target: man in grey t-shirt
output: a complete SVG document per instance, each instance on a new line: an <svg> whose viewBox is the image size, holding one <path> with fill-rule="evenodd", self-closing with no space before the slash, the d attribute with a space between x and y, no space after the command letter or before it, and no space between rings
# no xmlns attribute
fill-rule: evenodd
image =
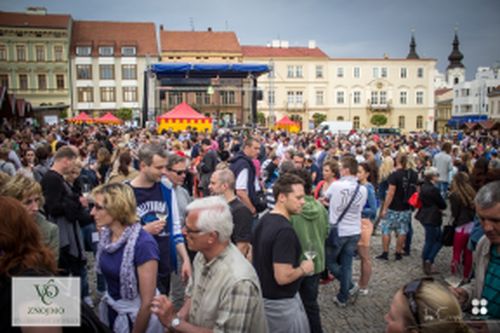
<svg viewBox="0 0 500 333"><path fill-rule="evenodd" d="M445 142L442 146L440 152L434 156L433 161L433 165L437 168L439 175L439 180L437 184L443 198L446 199L447 194L449 185L449 181L450 173L453 167L452 157L450 155L452 146L449 142Z"/></svg>

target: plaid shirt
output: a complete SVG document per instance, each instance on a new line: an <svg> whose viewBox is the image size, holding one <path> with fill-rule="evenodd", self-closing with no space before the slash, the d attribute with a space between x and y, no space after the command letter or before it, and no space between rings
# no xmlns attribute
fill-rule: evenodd
<svg viewBox="0 0 500 333"><path fill-rule="evenodd" d="M194 261L193 275L185 293L191 298L191 305L189 315L189 322L194 325L213 329L214 332L267 332L267 324L264 313L260 287L257 276L252 266L240 253L234 245L230 244L219 256L207 262L202 254L198 253Z"/></svg>

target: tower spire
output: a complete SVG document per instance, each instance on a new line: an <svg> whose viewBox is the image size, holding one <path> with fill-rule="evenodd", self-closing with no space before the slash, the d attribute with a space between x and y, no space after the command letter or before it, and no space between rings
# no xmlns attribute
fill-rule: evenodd
<svg viewBox="0 0 500 333"><path fill-rule="evenodd" d="M410 48L409 52L407 56L407 59L418 59L420 58L417 53L416 50L416 45L414 33L415 31L416 30L412 29L412 32L410 44L409 43Z"/></svg>
<svg viewBox="0 0 500 333"><path fill-rule="evenodd" d="M460 42L459 41L457 32L457 28L455 28L455 31L453 43L452 42L453 47L452 51L449 56L448 58L449 62L448 69L457 68L462 68L466 67L462 64L462 61L464 57L462 53L460 52L459 47Z"/></svg>

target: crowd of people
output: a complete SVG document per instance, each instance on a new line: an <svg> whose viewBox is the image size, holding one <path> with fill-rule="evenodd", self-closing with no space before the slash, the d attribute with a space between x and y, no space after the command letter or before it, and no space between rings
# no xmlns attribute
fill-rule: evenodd
<svg viewBox="0 0 500 333"><path fill-rule="evenodd" d="M474 328L463 321L475 298L487 300L487 316L481 317L482 329L500 330L500 161L497 152L500 139L494 135L477 136L460 133L443 136L423 132L400 136L381 136L360 131L342 135L323 132L293 134L271 130L241 129L237 131L222 128L208 134L190 130L158 134L152 129L71 124L15 128L4 122L0 135L0 332L25 331L10 324L10 278L20 276L80 276L82 302L96 311L103 326L115 332L284 332L323 332L318 299L321 284L336 283L337 294L330 296L339 308L354 306L357 298L370 295L372 267L388 260L402 261L421 250L422 277L399 288L385 317L388 332L467 332ZM448 274L459 276L458 284L446 287L434 263L443 246L453 246ZM422 249L413 245L413 217L424 227L425 239ZM375 233L381 234L383 252L372 257L370 247ZM353 259L360 258L359 281L353 281ZM391 235L397 239L391 254ZM88 283L95 273L97 284ZM93 257L94 267L87 265Z"/></svg>

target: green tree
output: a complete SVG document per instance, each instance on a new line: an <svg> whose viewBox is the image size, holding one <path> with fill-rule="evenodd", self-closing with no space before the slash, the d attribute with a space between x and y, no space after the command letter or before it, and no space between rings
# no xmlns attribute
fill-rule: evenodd
<svg viewBox="0 0 500 333"><path fill-rule="evenodd" d="M259 112L257 114L257 123L261 126L265 126L266 120L266 118L264 114L265 113Z"/></svg>
<svg viewBox="0 0 500 333"><path fill-rule="evenodd" d="M314 124L315 127L319 126L322 122L326 121L327 117L325 114L318 113L314 113L312 116Z"/></svg>
<svg viewBox="0 0 500 333"><path fill-rule="evenodd" d="M386 116L381 114L376 114L372 116L370 120L371 124L372 124L376 126L382 126L386 125L388 120Z"/></svg>
<svg viewBox="0 0 500 333"><path fill-rule="evenodd" d="M128 108L120 108L122 109L118 109L115 113L115 116L125 121L129 121L132 120L133 113L132 109Z"/></svg>

